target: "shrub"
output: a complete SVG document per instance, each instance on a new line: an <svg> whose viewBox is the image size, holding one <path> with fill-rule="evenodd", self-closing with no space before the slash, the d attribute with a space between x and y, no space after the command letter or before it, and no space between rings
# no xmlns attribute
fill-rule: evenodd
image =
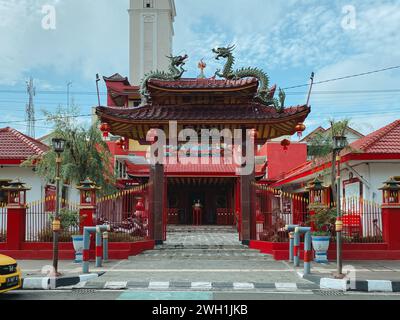
<svg viewBox="0 0 400 320"><path fill-rule="evenodd" d="M315 208L315 215L310 215L308 223L314 225L315 230L312 234L315 236L330 236L333 232L336 220L336 208Z"/></svg>
<svg viewBox="0 0 400 320"><path fill-rule="evenodd" d="M38 235L38 241L41 242L52 242L53 240L53 231L50 229L44 229L46 230L42 230ZM72 240L72 235L74 235L74 233L67 231L62 231L59 235L59 242L71 242Z"/></svg>

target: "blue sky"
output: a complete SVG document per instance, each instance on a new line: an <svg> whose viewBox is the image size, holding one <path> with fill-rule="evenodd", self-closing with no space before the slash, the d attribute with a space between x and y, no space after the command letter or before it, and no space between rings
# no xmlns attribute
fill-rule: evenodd
<svg viewBox="0 0 400 320"><path fill-rule="evenodd" d="M236 43L237 67L256 66L265 70L270 76L272 82L283 88L308 83L311 71L315 72L318 81L400 65L400 1L359 0L355 1L291 0L282 1L250 0L176 0L177 14L175 25L174 52L178 54L187 53L190 57L187 76L198 76L197 63L202 57L208 65L206 73L209 77L224 63L213 60L212 47ZM24 110L27 99L25 82L31 75L35 80L38 94L35 98L36 118L42 118L41 109L54 110L60 104L66 104L66 83L72 81L71 96L84 114L90 113L90 107L96 104L95 88L95 74L108 75L118 72L124 75L128 75L128 0L0 0L0 93L0 128L9 125L22 131L26 129L24 124L12 122L24 119ZM350 117L355 129L368 133L400 117L400 68L389 71L315 86L311 102L313 111L306 124L310 130L319 125L325 125L328 118ZM42 5L54 5L56 9L56 30L46 30L42 28ZM287 90L287 105L305 104L307 87ZM37 122L37 137L49 131L48 123ZM78 120L84 123L90 121L88 117ZM353 17L348 8L355 11ZM47 91L57 91L51 94Z"/></svg>

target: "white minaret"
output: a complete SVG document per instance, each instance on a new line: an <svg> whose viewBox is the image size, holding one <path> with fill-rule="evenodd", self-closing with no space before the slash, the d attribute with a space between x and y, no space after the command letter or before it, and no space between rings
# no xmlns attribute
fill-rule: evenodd
<svg viewBox="0 0 400 320"><path fill-rule="evenodd" d="M172 41L174 33L173 25L176 14L175 4L174 0L130 0L130 9L128 10L130 17L130 76L129 80L132 85L138 85L145 74L156 69L161 70L167 70L169 61L166 57L172 54Z"/></svg>

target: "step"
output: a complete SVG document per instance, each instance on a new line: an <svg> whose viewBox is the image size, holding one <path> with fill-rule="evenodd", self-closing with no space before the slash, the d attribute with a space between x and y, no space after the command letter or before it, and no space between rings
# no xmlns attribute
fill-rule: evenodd
<svg viewBox="0 0 400 320"><path fill-rule="evenodd" d="M252 254L259 254L261 253L257 250L253 249L196 249L182 248L182 249L154 250L150 250L143 253L143 255L160 254L173 254L180 253L178 254L184 253L201 254L205 254L209 253L214 254L241 254L245 253Z"/></svg>
<svg viewBox="0 0 400 320"><path fill-rule="evenodd" d="M227 245L225 244L217 245L197 244L165 244L160 246L156 246L156 249L159 250L181 249L223 249L247 249L248 247L239 244L235 245Z"/></svg>

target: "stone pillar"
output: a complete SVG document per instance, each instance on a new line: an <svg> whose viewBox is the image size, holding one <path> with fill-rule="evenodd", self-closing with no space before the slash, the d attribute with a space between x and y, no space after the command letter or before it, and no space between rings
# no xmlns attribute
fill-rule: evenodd
<svg viewBox="0 0 400 320"><path fill-rule="evenodd" d="M152 215L153 229L153 239L155 240L155 244L158 245L163 243L164 236L163 231L163 225L164 195L164 166L161 164L156 164L150 167L149 196L149 200L150 214Z"/></svg>

